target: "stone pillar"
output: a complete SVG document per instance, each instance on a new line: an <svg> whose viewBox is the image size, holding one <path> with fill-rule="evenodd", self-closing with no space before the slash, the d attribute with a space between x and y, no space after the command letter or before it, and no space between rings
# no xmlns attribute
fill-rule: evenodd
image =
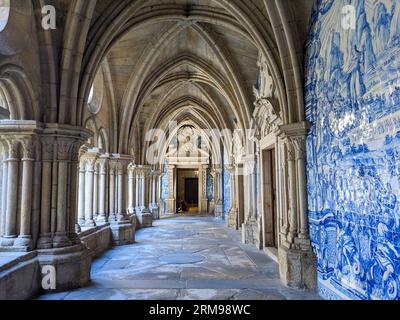
<svg viewBox="0 0 400 320"><path fill-rule="evenodd" d="M199 198L200 204L199 211L204 214L208 213L208 207L207 186L207 171L209 167L208 165L202 165L199 169Z"/></svg>
<svg viewBox="0 0 400 320"><path fill-rule="evenodd" d="M78 211L78 204L79 174L79 156L81 147L81 143L79 141L75 141L72 145L71 152L69 175L69 184L71 195L68 199L68 203L67 222L68 224L67 228L69 235L70 240L72 241L73 245L78 245L82 243L77 233L80 232L78 223L78 219L77 215Z"/></svg>
<svg viewBox="0 0 400 320"><path fill-rule="evenodd" d="M68 205L73 191L69 182L69 176L71 168L71 164L72 156L71 152L74 147L74 140L66 138L65 139L60 137L57 141L57 152L58 174L57 185L56 230L53 240L53 248L63 248L73 245L70 236L69 224L70 206Z"/></svg>
<svg viewBox="0 0 400 320"><path fill-rule="evenodd" d="M37 260L41 266L54 266L56 270L56 290L69 290L84 285L89 281L90 273L90 257L87 248L77 238L74 225L76 208L77 162L79 148L90 136L90 132L82 128L59 124L45 124L34 121L19 121L12 120L0 122L0 140L9 142L9 158L7 162L7 204L5 234L2 238L1 245L15 245L10 251L16 251L36 249ZM32 144L30 139L37 141L37 145ZM34 244L33 239L37 239L36 248ZM19 151L24 151L22 159ZM34 157L31 149L37 153ZM20 181L22 188L17 188ZM42 153L40 161L39 152Z"/></svg>
<svg viewBox="0 0 400 320"><path fill-rule="evenodd" d="M307 200L308 196L307 191L307 186L306 163L306 137L297 137L293 139L293 143L295 147L297 170L297 174L299 198L299 211L300 219L299 238L307 240L309 239L308 214L308 205ZM308 241L305 242L308 244Z"/></svg>
<svg viewBox="0 0 400 320"><path fill-rule="evenodd" d="M176 193L175 189L176 185L175 186L176 176L176 166L172 165L168 165L168 176L169 180L168 185L168 199L166 199L166 204L167 208L166 212L170 214L175 214L176 212L176 202L175 193Z"/></svg>
<svg viewBox="0 0 400 320"><path fill-rule="evenodd" d="M40 230L40 234L37 246L39 250L40 249L48 249L52 248L51 227L51 204L52 200L51 196L52 188L52 169L53 165L55 138L47 138L42 140L42 172L41 195L41 201Z"/></svg>
<svg viewBox="0 0 400 320"><path fill-rule="evenodd" d="M116 164L115 162L110 160L109 167L109 216L108 218L109 222L115 222L116 220L116 214L115 195L115 180L116 182L115 176Z"/></svg>
<svg viewBox="0 0 400 320"><path fill-rule="evenodd" d="M1 206L0 233L0 237L4 235L5 231L6 218L7 198L7 193L8 171L8 161L7 163L8 155L8 148L7 143L0 141L2 148L2 185L1 202Z"/></svg>
<svg viewBox="0 0 400 320"><path fill-rule="evenodd" d="M160 219L160 208L158 204L158 181L161 173L157 170L153 170L150 177L151 177L150 181L151 185L151 202L150 207L152 214L153 220L157 220Z"/></svg>
<svg viewBox="0 0 400 320"><path fill-rule="evenodd" d="M94 175L93 194L93 214L94 220L97 220L99 213L99 167L98 163L95 163L94 170Z"/></svg>
<svg viewBox="0 0 400 320"><path fill-rule="evenodd" d="M127 213L126 215L127 208L125 200L126 200L126 192L125 187L127 168L126 161L125 164L122 160L118 162L117 171L117 221L121 222L122 221L126 221L128 220Z"/></svg>
<svg viewBox="0 0 400 320"><path fill-rule="evenodd" d="M114 194L116 195L116 209L115 218L109 222L111 223L112 238L114 245L123 245L135 242L134 238L136 223L132 224L130 219L127 214L126 195L126 189L128 182L127 176L128 172L128 165L133 160L129 157L118 154L112 154L111 162L115 171L116 177L114 177L115 183L115 190Z"/></svg>
<svg viewBox="0 0 400 320"><path fill-rule="evenodd" d="M216 166L214 170L215 175L214 180L214 184L215 212L215 216L218 218L224 218L224 208L222 196L222 181L223 177L222 173L223 173L222 169L220 166Z"/></svg>
<svg viewBox="0 0 400 320"><path fill-rule="evenodd" d="M251 155L247 157L246 162L245 178L247 183L245 189L246 191L246 195L245 199L247 203L246 204L245 221L243 225L242 234L242 239L243 243L247 244L251 244L255 245L259 247L261 242L260 239L260 235L259 224L257 220L257 216L256 207L257 203L256 180L256 168L257 164L255 155Z"/></svg>
<svg viewBox="0 0 400 320"><path fill-rule="evenodd" d="M229 228L233 228L237 230L238 229L238 225L237 220L238 222L237 214L238 216L238 211L236 197L236 177L235 179L236 172L235 167L232 165L228 166L225 168L229 171L230 175L230 208L228 214L227 224Z"/></svg>
<svg viewBox="0 0 400 320"><path fill-rule="evenodd" d="M79 226L84 226L85 224L85 187L86 167L84 162L80 162L79 167L79 182L78 193L79 191L78 198L78 222Z"/></svg>
<svg viewBox="0 0 400 320"><path fill-rule="evenodd" d="M8 144L8 157L7 161L8 165L7 180L7 202L5 220L5 228L1 244L2 246L7 247L13 246L15 241L17 237L17 233L16 226L17 228L18 186L18 175L19 155L18 151L19 143L15 138L11 137L6 140Z"/></svg>
<svg viewBox="0 0 400 320"><path fill-rule="evenodd" d="M86 159L86 164L85 187L85 227L93 227L96 225L94 219L93 213L94 185L94 173L95 159Z"/></svg>
<svg viewBox="0 0 400 320"><path fill-rule="evenodd" d="M151 171L150 167L142 166L136 166L136 173L139 178L139 183L138 187L140 191L139 194L140 199L139 202L139 207L140 213L136 214L138 219L140 227L144 228L145 227L152 227L152 214L148 207L149 205L149 180Z"/></svg>
<svg viewBox="0 0 400 320"><path fill-rule="evenodd" d="M33 173L34 153L35 141L31 138L27 138L22 140L23 151L22 166L22 185L21 204L20 227L20 233L18 238L15 243L15 246L22 247L26 247L29 251L33 245L31 232L32 208L33 196L32 198L33 177Z"/></svg>
<svg viewBox="0 0 400 320"><path fill-rule="evenodd" d="M296 175L296 171L295 152L294 147L292 144L291 140L287 139L286 142L288 166L288 173L289 207L289 235L290 239L288 241L292 243L297 236L297 194Z"/></svg>
<svg viewBox="0 0 400 320"><path fill-rule="evenodd" d="M136 207L135 209L137 214L141 213L141 179L138 170L137 166L134 167L135 173L135 195L135 203Z"/></svg>
<svg viewBox="0 0 400 320"><path fill-rule="evenodd" d="M107 170L107 166L108 160L105 156L101 156L99 162L99 210L97 220L98 223L105 223L109 220L108 219L106 215L106 199L107 195L106 190L107 192L106 186Z"/></svg>
<svg viewBox="0 0 400 320"><path fill-rule="evenodd" d="M287 184L289 209L288 230L286 236L283 240L278 248L278 252L281 278L284 283L289 286L314 290L317 285L317 262L316 257L312 249L308 233L307 207L306 168L305 157L306 137L310 124L306 122L287 125L281 127L280 139L285 143L287 165L288 171Z"/></svg>
<svg viewBox="0 0 400 320"><path fill-rule="evenodd" d="M135 168L134 164L130 164L128 167L128 213L133 214L135 213Z"/></svg>

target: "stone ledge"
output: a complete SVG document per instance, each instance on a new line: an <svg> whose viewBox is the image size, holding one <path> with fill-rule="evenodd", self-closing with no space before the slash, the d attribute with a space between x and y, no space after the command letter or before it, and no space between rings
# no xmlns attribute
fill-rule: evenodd
<svg viewBox="0 0 400 320"><path fill-rule="evenodd" d="M1 266L2 269L0 273L0 300L21 300L28 299L38 294L41 290L40 285L41 275L40 266L35 255L28 254L21 258L14 260L6 265Z"/></svg>
<svg viewBox="0 0 400 320"><path fill-rule="evenodd" d="M25 262L34 258L37 256L37 252L22 253L2 252L0 252L0 274L5 271L6 271L19 264Z"/></svg>
<svg viewBox="0 0 400 320"><path fill-rule="evenodd" d="M85 231L79 234L80 239L86 246L89 249L91 258L95 258L107 250L111 247L111 228L109 223L104 225L98 226Z"/></svg>

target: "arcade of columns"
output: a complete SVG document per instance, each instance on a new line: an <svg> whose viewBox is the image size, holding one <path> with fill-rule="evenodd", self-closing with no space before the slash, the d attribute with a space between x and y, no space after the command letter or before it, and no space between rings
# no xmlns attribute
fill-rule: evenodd
<svg viewBox="0 0 400 320"><path fill-rule="evenodd" d="M1 192L2 201L0 233L2 250L19 251L37 251L41 260L49 264L57 254L70 259L72 253L89 268L90 260L83 248L79 235L86 235L99 229L109 227L111 234L111 244L118 245L133 243L136 228L152 226L152 221L160 218L162 170L144 165L135 165L132 156L103 153L101 149L86 145L91 133L87 130L58 125L49 126L32 121L18 122L8 121L1 124L0 137L3 159L2 163ZM224 218L223 169L229 171L231 180L230 197L231 207L226 217L227 225L242 232L243 242L253 244L260 248L266 247L264 227L267 218L263 211L262 201L263 187L261 176L263 168L261 164L262 150L269 147L276 147L277 179L278 196L277 200L279 241L278 246L282 277L287 283L299 286L313 282L314 259L308 234L305 160L305 139L308 128L307 123L284 126L270 126L261 134L255 121L255 133L252 139L255 154L246 156L239 162L234 159L231 166L212 166L210 171L213 178L213 199L207 199L207 180L208 164L199 166L199 185L200 213L213 213L217 217ZM167 169L169 180L169 191L166 212L176 213L176 193L177 165L169 165ZM255 114L271 114L271 104L260 101L261 107L256 109ZM303 262L301 276L294 274L289 266L297 261Z"/></svg>

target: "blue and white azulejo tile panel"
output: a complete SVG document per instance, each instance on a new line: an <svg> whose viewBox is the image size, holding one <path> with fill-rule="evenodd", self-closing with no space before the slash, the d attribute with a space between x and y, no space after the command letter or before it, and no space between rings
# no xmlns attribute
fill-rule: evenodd
<svg viewBox="0 0 400 320"><path fill-rule="evenodd" d="M314 6L309 37L306 48L306 83L305 90L307 118L313 125L308 138L308 184L310 229L313 246L318 258L319 287L321 295L330 299L400 299L400 73L400 0L317 0Z"/></svg>

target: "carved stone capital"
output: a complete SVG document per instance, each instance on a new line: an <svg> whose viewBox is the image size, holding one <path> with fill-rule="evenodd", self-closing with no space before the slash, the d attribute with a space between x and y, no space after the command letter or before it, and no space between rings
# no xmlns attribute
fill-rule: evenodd
<svg viewBox="0 0 400 320"><path fill-rule="evenodd" d="M106 158L101 158L98 160L99 170L99 174L103 175L107 173L107 171L109 160Z"/></svg>
<svg viewBox="0 0 400 320"><path fill-rule="evenodd" d="M97 160L97 158L87 158L84 160L85 164L86 171L93 172L95 171L96 164Z"/></svg>
<svg viewBox="0 0 400 320"><path fill-rule="evenodd" d="M71 153L73 145L75 141L69 138L58 138L56 143L57 147L57 159L60 161L68 161L72 160Z"/></svg>
<svg viewBox="0 0 400 320"><path fill-rule="evenodd" d="M294 148L292 140L290 138L286 138L284 141L286 148L288 157L288 161L295 161L296 159L296 155L295 148Z"/></svg>
<svg viewBox="0 0 400 320"><path fill-rule="evenodd" d="M291 138L295 150L296 160L305 160L306 158L306 137L293 137Z"/></svg>
<svg viewBox="0 0 400 320"><path fill-rule="evenodd" d="M54 137L46 137L41 139L42 151L42 160L45 161L51 161L54 159L55 139Z"/></svg>

